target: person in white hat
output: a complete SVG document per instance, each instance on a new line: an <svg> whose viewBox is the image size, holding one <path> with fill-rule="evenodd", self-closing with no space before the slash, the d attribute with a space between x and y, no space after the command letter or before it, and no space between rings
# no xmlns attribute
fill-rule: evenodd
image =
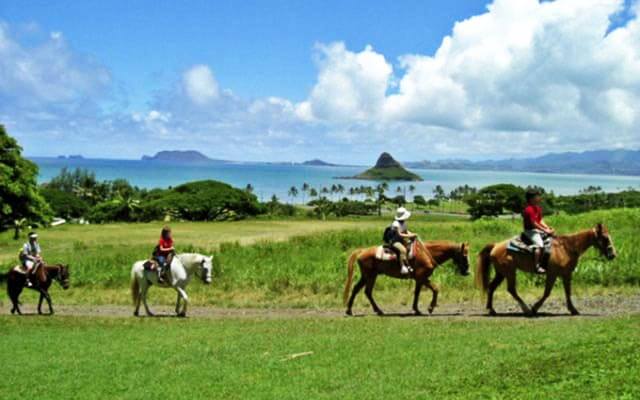
<svg viewBox="0 0 640 400"><path fill-rule="evenodd" d="M412 269L409 263L407 247L408 242L415 239L417 235L409 231L407 227L407 220L410 218L411 214L405 207L399 207L396 212L395 219L391 226L396 232L395 238L392 242L392 246L398 251L401 267L401 274L406 275L411 274Z"/></svg>
<svg viewBox="0 0 640 400"><path fill-rule="evenodd" d="M27 278L26 283L29 288L32 284L30 277L35 273L42 262L41 249L38 240L38 235L34 232L30 232L28 235L28 242L25 242L20 253L20 260L24 269L25 269Z"/></svg>

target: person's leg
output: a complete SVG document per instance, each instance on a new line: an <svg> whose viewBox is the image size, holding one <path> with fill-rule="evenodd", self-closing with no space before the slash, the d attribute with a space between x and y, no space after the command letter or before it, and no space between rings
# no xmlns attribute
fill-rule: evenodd
<svg viewBox="0 0 640 400"><path fill-rule="evenodd" d="M533 230L525 232L527 236L531 241L534 251L534 263L535 273L542 274L546 273L546 268L542 267L541 264L542 254L544 246L544 242L542 236L540 232L536 230Z"/></svg>
<svg viewBox="0 0 640 400"><path fill-rule="evenodd" d="M34 287L33 286L31 278L34 271L33 272L34 266L34 262L30 260L24 260L23 264L26 270L25 276L26 282L26 286L30 288L30 287Z"/></svg>
<svg viewBox="0 0 640 400"><path fill-rule="evenodd" d="M404 276L405 275L410 273L411 269L409 265L407 254L407 250L403 243L399 242L395 242L394 244L393 242L393 247L397 250L399 254L399 259L401 268L401 272Z"/></svg>
<svg viewBox="0 0 640 400"><path fill-rule="evenodd" d="M165 257L160 255L156 257L156 259L158 263L157 271L158 277L158 282L160 283L164 283L163 275L166 261Z"/></svg>

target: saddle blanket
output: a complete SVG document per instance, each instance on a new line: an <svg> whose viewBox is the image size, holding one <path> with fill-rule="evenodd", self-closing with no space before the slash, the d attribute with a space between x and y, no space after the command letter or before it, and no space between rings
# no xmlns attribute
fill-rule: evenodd
<svg viewBox="0 0 640 400"><path fill-rule="evenodd" d="M376 253L376 259L383 261L393 261L397 260L397 256L394 250L390 247L385 245L377 246ZM414 241L410 246L409 251L408 258L411 259L415 258L416 249L417 243Z"/></svg>
<svg viewBox="0 0 640 400"><path fill-rule="evenodd" d="M522 234L512 238L508 243L507 248L508 251L517 253L532 254L534 253L536 247L526 242ZM553 239L551 236L545 236L543 241L544 243L544 250L546 253L550 253Z"/></svg>
<svg viewBox="0 0 640 400"><path fill-rule="evenodd" d="M25 269L22 265L16 265L13 270L18 273L25 274L27 273L26 267Z"/></svg>

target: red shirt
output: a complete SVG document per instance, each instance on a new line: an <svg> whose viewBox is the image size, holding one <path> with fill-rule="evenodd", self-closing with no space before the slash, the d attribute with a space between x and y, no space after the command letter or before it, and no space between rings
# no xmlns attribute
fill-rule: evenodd
<svg viewBox="0 0 640 400"><path fill-rule="evenodd" d="M169 238L170 239L166 239L161 237L158 244L159 248L159 254L163 256L167 256L169 253L161 250L163 248L172 248L173 246L173 239Z"/></svg>
<svg viewBox="0 0 640 400"><path fill-rule="evenodd" d="M536 205L529 205L523 210L523 215L524 229L526 230L537 229L534 222L539 224L542 220L543 215L541 207Z"/></svg>

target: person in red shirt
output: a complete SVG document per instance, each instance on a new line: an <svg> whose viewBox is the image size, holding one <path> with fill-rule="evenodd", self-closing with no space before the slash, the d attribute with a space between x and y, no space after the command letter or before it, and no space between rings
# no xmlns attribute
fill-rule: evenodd
<svg viewBox="0 0 640 400"><path fill-rule="evenodd" d="M171 265L172 259L175 252L174 243L170 227L166 226L162 228L160 239L157 246L156 245L155 258L158 263L158 281L163 284L164 281L163 276L165 271L167 267Z"/></svg>
<svg viewBox="0 0 640 400"><path fill-rule="evenodd" d="M527 204L523 211L524 234L533 244L536 269L537 273L542 274L546 273L546 265L548 261L548 257L543 257L544 241L543 235L555 236L555 230L545 223L543 219L543 211L540 205L542 200L540 192L533 190L529 190L526 194L526 198Z"/></svg>

